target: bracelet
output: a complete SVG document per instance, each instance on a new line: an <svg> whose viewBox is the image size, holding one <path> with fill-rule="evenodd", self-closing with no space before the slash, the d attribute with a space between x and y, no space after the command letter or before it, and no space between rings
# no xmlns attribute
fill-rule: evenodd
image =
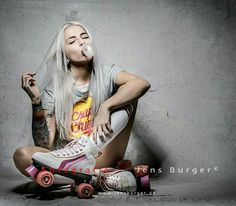
<svg viewBox="0 0 236 206"><path fill-rule="evenodd" d="M41 103L41 102L38 104L32 104L33 110L33 111L38 112L42 111L43 109Z"/></svg>

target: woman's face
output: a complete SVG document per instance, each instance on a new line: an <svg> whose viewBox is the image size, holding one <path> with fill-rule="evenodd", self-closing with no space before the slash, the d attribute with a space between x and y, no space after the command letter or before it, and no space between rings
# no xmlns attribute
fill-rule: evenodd
<svg viewBox="0 0 236 206"><path fill-rule="evenodd" d="M82 64L87 63L92 60L91 56L89 59L87 56L85 56L82 50L83 45L86 43L91 43L91 40L88 34L84 29L83 27L76 25L72 25L74 26L69 26L69 27L65 29L64 33L65 53L71 64Z"/></svg>

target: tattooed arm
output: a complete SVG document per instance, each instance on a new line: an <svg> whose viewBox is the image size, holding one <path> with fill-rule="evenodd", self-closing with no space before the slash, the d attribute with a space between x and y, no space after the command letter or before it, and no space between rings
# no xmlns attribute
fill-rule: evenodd
<svg viewBox="0 0 236 206"><path fill-rule="evenodd" d="M32 114L32 134L35 145L49 149L51 149L52 146L54 141L56 128L55 119L55 117L53 113L46 110L43 110L41 103L40 91L36 83L34 76L37 73L35 73L28 72L23 74L21 79L22 81L22 87L31 99L32 103L33 110Z"/></svg>
<svg viewBox="0 0 236 206"><path fill-rule="evenodd" d="M54 141L56 128L55 119L54 113L51 112L47 110L43 110L42 107L41 103L37 104L32 104L33 108L32 127L32 134L34 142L36 146L45 147L43 148L51 149Z"/></svg>

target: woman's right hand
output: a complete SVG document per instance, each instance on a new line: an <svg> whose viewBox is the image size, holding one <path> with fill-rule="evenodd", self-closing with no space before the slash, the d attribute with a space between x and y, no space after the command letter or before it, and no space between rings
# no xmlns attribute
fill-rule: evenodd
<svg viewBox="0 0 236 206"><path fill-rule="evenodd" d="M28 72L23 74L21 79L22 81L22 87L29 96L31 98L32 104L39 104L41 102L40 91L40 90L36 84L36 79L35 81L34 75L37 73L35 73Z"/></svg>

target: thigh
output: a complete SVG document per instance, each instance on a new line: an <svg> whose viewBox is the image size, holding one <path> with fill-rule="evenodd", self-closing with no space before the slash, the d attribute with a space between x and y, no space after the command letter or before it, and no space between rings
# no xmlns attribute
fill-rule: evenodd
<svg viewBox="0 0 236 206"><path fill-rule="evenodd" d="M135 117L137 106L137 101L134 106L134 109L127 124L123 130L102 150L102 154L96 159L96 168L100 168L107 167L115 166L119 160L123 159L126 150L133 125Z"/></svg>

